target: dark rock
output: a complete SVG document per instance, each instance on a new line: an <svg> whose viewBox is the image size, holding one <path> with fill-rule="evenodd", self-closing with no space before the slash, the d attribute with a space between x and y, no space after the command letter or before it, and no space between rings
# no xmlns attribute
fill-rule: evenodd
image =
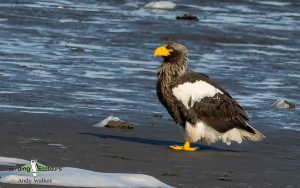
<svg viewBox="0 0 300 188"><path fill-rule="evenodd" d="M181 20L191 20L198 21L199 20L197 16L185 14L181 16L177 16L176 19Z"/></svg>
<svg viewBox="0 0 300 188"><path fill-rule="evenodd" d="M132 129L135 127L130 123L122 121L116 121L112 120L108 122L107 125L106 125L103 127L110 128L115 128L128 129Z"/></svg>

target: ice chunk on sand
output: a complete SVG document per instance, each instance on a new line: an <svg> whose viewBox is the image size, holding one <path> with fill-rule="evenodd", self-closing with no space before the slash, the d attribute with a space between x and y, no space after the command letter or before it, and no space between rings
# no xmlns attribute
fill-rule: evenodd
<svg viewBox="0 0 300 188"><path fill-rule="evenodd" d="M29 161L21 159L14 158L4 157L0 157L0 165L4 165L8 166L12 165L13 166L17 164L25 164L29 163Z"/></svg>
<svg viewBox="0 0 300 188"><path fill-rule="evenodd" d="M123 121L118 118L119 117L109 116L99 123L94 125L94 127L99 127L114 128L129 129L133 129L134 127L134 125L128 122Z"/></svg>
<svg viewBox="0 0 300 188"><path fill-rule="evenodd" d="M278 109L293 109L295 108L295 104L289 102L281 98L279 98L271 105L274 107Z"/></svg>
<svg viewBox="0 0 300 188"><path fill-rule="evenodd" d="M171 1L154 1L156 2L151 2L145 5L145 8L154 9L174 9L176 6L176 4Z"/></svg>
<svg viewBox="0 0 300 188"><path fill-rule="evenodd" d="M23 184L27 184L52 185L60 186L77 187L120 187L124 188L145 187L154 187L169 188L172 187L162 182L151 176L142 174L115 173L104 173L91 171L77 168L67 167L62 167L62 171L50 171L41 173L40 175L36 177L30 176L25 173L21 171L0 171L0 183ZM5 161L25 162L26 160L10 158L11 159L5 158ZM25 181L19 181L23 179Z"/></svg>
<svg viewBox="0 0 300 188"><path fill-rule="evenodd" d="M110 121L121 121L118 117L110 116L106 118L100 122L92 126L97 127L105 127L108 123Z"/></svg>

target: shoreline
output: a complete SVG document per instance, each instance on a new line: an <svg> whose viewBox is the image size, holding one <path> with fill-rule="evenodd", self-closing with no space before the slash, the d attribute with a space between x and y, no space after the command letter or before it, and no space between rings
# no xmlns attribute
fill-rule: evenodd
<svg viewBox="0 0 300 188"><path fill-rule="evenodd" d="M182 144L183 138L181 131L170 121L153 117L153 122L149 122L148 126L142 126L138 125L132 130L101 128L92 127L97 122L95 117L67 117L42 114L13 113L0 113L1 156L19 158L28 160L35 158L43 163L51 166L68 167L75 167L99 172L142 173L152 176L169 185L176 187L285 187L299 187L300 166L299 162L300 152L298 146L300 132L287 130L266 129L262 130L267 138L259 143L245 141L241 144L232 143L229 147L221 143L206 145L200 142L192 145L201 148L196 152L186 152L169 150L168 146L174 144ZM27 187L33 185L12 185L0 183L0 187ZM1 170L5 170L5 166L0 166ZM159 123L165 126L156 126Z"/></svg>

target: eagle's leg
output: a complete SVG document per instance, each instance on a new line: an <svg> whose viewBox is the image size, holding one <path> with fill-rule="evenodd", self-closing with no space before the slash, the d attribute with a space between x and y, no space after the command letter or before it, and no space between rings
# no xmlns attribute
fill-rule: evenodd
<svg viewBox="0 0 300 188"><path fill-rule="evenodd" d="M171 149L178 150L191 151L195 151L199 148L195 147L190 147L190 141L186 140L183 146L174 145L170 146L169 146Z"/></svg>

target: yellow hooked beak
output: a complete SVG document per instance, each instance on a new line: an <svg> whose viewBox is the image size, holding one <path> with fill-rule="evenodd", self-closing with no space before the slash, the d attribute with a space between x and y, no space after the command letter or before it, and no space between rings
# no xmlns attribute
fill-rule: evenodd
<svg viewBox="0 0 300 188"><path fill-rule="evenodd" d="M154 52L154 58L158 57L159 56L165 57L170 55L171 51L172 50L167 49L165 45L163 46L161 46L157 48Z"/></svg>

